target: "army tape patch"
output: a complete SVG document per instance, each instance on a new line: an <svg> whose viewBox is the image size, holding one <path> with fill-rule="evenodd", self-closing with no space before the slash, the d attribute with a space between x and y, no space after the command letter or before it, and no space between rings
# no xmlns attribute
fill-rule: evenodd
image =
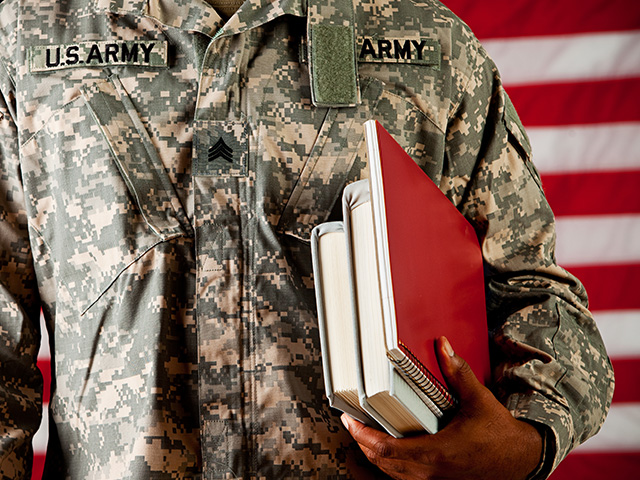
<svg viewBox="0 0 640 480"><path fill-rule="evenodd" d="M362 63L398 63L427 65L440 67L441 50L439 42L431 39L423 38L399 38L363 37L358 39L358 61Z"/></svg>
<svg viewBox="0 0 640 480"><path fill-rule="evenodd" d="M33 46L29 48L29 68L32 73L52 71L69 68L90 67L123 66L166 67L167 63L168 42L164 41L100 41L96 42L82 42L73 44L59 45Z"/></svg>

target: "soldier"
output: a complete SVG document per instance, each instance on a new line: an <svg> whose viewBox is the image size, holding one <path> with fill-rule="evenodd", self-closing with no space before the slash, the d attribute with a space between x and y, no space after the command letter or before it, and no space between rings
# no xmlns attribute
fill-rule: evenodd
<svg viewBox="0 0 640 480"><path fill-rule="evenodd" d="M57 478L373 478L377 476L459 478L545 478L571 449L597 431L608 409L613 387L612 369L589 311L583 286L554 262L554 221L530 157L530 145L492 62L467 27L438 1L248 0L244 3L222 0L4 0L0 6L0 468L3 478L29 478L32 437L40 422L42 380L35 363L40 338L39 315L42 310L51 341L52 391L49 406L49 441L45 474ZM362 123L378 118L476 229L486 262L487 304L494 376L490 391L481 386L443 339L438 348L446 376L461 398L461 410L451 424L436 435L396 440L345 419L353 438L324 398L309 246L310 229L329 218L345 184L367 176Z"/></svg>

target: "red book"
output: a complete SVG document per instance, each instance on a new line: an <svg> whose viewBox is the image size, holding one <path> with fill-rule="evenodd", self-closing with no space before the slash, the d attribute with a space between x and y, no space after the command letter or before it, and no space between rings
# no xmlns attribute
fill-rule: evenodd
<svg viewBox="0 0 640 480"><path fill-rule="evenodd" d="M344 222L330 222L315 227L312 237L312 252L326 393L331 405L373 426L377 426L397 437L425 432L435 433L445 424L456 402L447 389L435 355L435 339L443 335L448 337L456 351L467 360L480 380L486 383L490 375L482 255L474 230L440 190L378 123L369 121L364 125L371 178L352 183L345 188L342 198Z"/></svg>
<svg viewBox="0 0 640 480"><path fill-rule="evenodd" d="M482 254L474 228L404 150L378 122L370 121L365 124L370 170L370 193L374 223L387 353L390 359L419 384L433 383L449 404L450 400L435 354L435 339L443 335L448 338L457 354L466 360L481 382L486 383L490 380L490 371ZM435 401L442 409L447 410L440 401Z"/></svg>

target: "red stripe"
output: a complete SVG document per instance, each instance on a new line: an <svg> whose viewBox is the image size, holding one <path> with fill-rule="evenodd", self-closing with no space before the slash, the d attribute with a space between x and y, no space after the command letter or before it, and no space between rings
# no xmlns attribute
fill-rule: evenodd
<svg viewBox="0 0 640 480"><path fill-rule="evenodd" d="M600 480L604 479L615 480L629 480L638 478L638 474L640 471L640 452L628 452L626 453L620 453L570 454L558 467L554 473L550 476L550 480Z"/></svg>
<svg viewBox="0 0 640 480"><path fill-rule="evenodd" d="M640 170L635 171L605 171L582 173L560 174L548 174L542 175L543 186L548 200L556 216L573 215L596 215L640 213L640 196L637 192L640 181Z"/></svg>
<svg viewBox="0 0 640 480"><path fill-rule="evenodd" d="M615 357L612 361L616 380L613 401L617 403L632 402L640 403L640 358L635 358L615 359Z"/></svg>
<svg viewBox="0 0 640 480"><path fill-rule="evenodd" d="M521 120L525 126L548 126L640 121L640 110L632 99L640 97L640 77L608 80L546 84L506 87L507 92L517 110Z"/></svg>
<svg viewBox="0 0 640 480"><path fill-rule="evenodd" d="M607 310L640 309L640 268L640 264L625 264L621 265L606 265L582 267L568 267L569 271L581 280L588 291L591 311Z"/></svg>
<svg viewBox="0 0 640 480"><path fill-rule="evenodd" d="M623 480L637 478L637 474L640 469L640 452L622 453L570 454L559 466L551 476L550 480L590 480L601 480L605 478L615 480ZM41 480L45 459L45 455L35 455L32 480Z"/></svg>
<svg viewBox="0 0 640 480"><path fill-rule="evenodd" d="M41 480L44 468L45 459L45 455L41 455L35 454L33 461L33 468L31 480Z"/></svg>
<svg viewBox="0 0 640 480"><path fill-rule="evenodd" d="M468 0L442 0L445 4L471 27L479 38L494 38L572 34L594 32L632 30L640 28L640 2L633 0L537 0L533 1L501 0L478 1Z"/></svg>
<svg viewBox="0 0 640 480"><path fill-rule="evenodd" d="M50 360L46 359L39 359L37 363L38 367L42 373L44 381L43 396L43 402L48 404L50 397L51 373L51 369Z"/></svg>

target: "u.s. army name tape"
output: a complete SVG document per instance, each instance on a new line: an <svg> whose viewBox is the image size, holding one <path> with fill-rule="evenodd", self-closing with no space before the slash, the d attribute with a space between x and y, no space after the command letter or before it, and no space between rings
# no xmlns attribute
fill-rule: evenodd
<svg viewBox="0 0 640 480"><path fill-rule="evenodd" d="M82 42L71 44L33 46L29 48L29 64L30 72L35 73L59 70L68 68L122 66L167 67L168 47L167 41L98 41L94 42Z"/></svg>

